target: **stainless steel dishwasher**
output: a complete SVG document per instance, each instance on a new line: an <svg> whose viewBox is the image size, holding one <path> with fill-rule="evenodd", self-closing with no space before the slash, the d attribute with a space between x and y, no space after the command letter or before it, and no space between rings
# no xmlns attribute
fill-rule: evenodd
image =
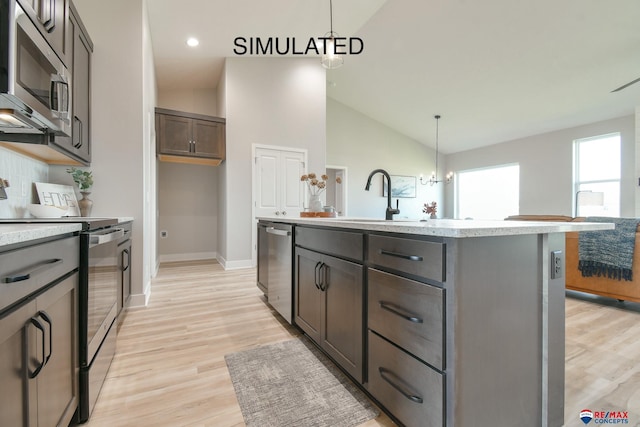
<svg viewBox="0 0 640 427"><path fill-rule="evenodd" d="M293 225L277 223L270 223L266 226L268 254L267 261L267 296L269 304L290 324L292 321L292 255Z"/></svg>

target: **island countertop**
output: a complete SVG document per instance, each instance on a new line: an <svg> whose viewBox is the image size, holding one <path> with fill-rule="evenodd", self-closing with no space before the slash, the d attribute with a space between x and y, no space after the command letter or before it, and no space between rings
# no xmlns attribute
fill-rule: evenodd
<svg viewBox="0 0 640 427"><path fill-rule="evenodd" d="M327 218L277 217L257 217L257 220L293 224L384 232L431 236L461 238L537 234L606 230L614 229L614 223L564 222L530 221L470 220L440 219L430 219L425 221L415 220L388 220L369 218L353 218L347 217Z"/></svg>

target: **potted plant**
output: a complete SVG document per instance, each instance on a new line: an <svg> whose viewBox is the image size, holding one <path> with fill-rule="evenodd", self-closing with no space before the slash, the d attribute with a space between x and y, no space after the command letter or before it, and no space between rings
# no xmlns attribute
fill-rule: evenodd
<svg viewBox="0 0 640 427"><path fill-rule="evenodd" d="M81 216L85 217L90 216L93 203L93 201L87 197L91 193L91 189L93 185L93 180L92 171L81 170L74 167L72 167L66 171L72 176L73 180L78 187L82 195L82 199L78 201L78 206L80 210Z"/></svg>

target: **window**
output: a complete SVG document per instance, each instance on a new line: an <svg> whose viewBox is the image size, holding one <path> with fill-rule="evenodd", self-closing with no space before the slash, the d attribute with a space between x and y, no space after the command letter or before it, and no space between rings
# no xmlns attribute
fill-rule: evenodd
<svg viewBox="0 0 640 427"><path fill-rule="evenodd" d="M477 219L497 219L501 220L511 215L517 215L519 211L519 164L513 165L504 165L492 168L478 169L458 172L456 178L456 218L464 219L468 218Z"/></svg>
<svg viewBox="0 0 640 427"><path fill-rule="evenodd" d="M616 133L596 137L574 140L574 216L601 216L620 217L621 147L620 134Z"/></svg>

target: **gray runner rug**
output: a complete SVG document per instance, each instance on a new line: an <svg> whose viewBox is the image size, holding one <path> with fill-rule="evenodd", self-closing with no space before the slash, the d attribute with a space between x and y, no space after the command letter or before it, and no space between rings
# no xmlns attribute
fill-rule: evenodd
<svg viewBox="0 0 640 427"><path fill-rule="evenodd" d="M303 337L226 355L225 359L245 422L248 427L284 427L288 426L303 427L341 427L356 426L377 416L379 412L359 389L310 342Z"/></svg>

